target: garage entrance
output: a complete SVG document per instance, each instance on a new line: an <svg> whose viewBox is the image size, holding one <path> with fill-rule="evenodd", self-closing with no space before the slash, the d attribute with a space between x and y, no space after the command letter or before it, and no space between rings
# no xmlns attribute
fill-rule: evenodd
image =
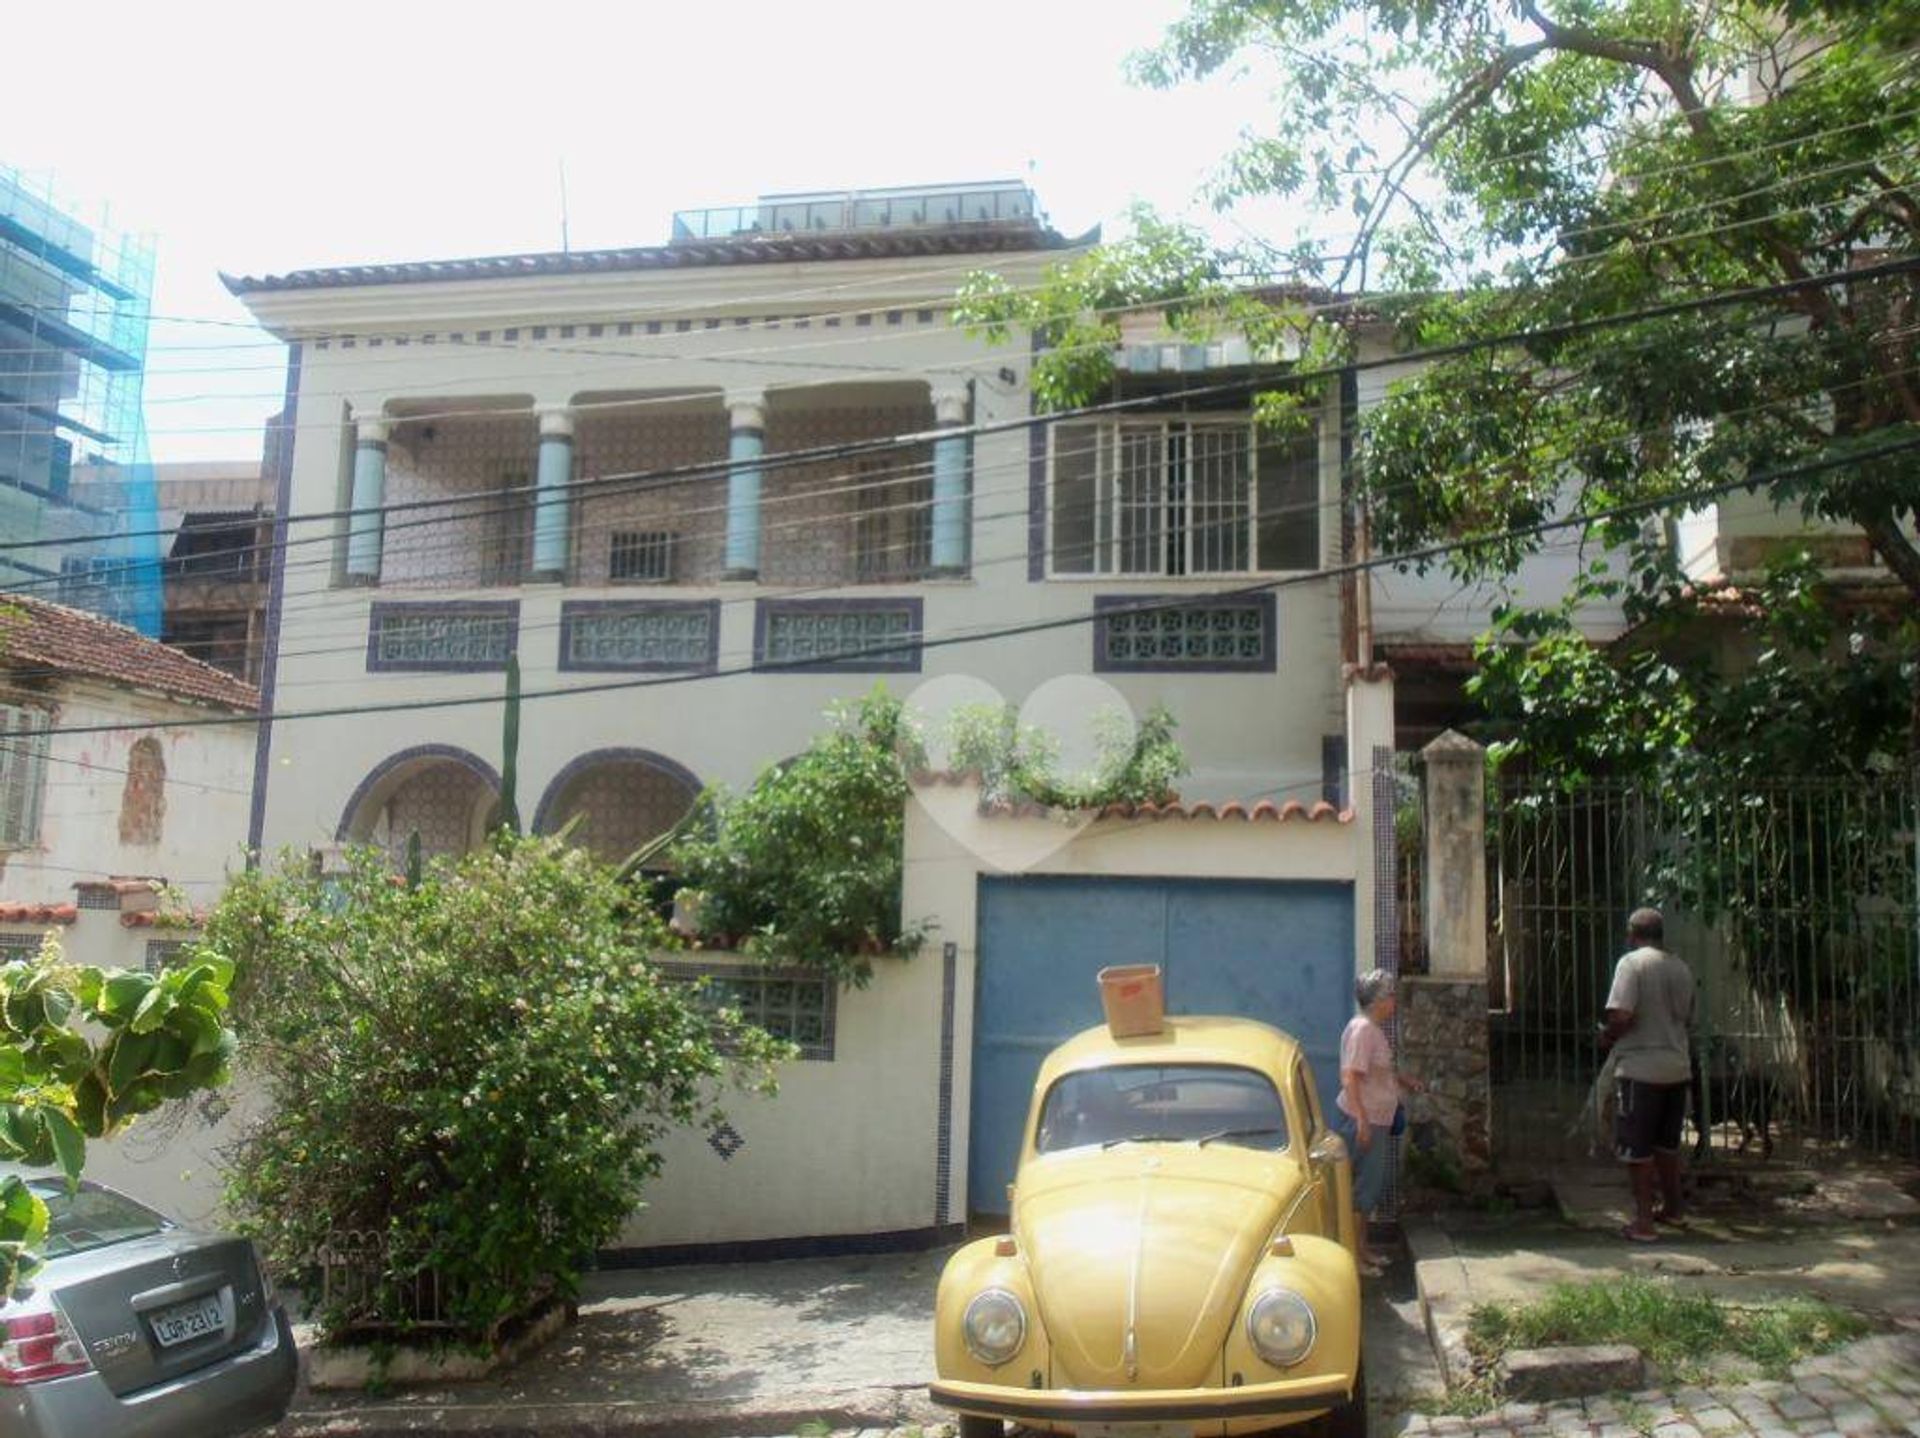
<svg viewBox="0 0 1920 1438"><path fill-rule="evenodd" d="M969 1152L969 1209L978 1216L1004 1216L1033 1081L1046 1052L1070 1035L1102 1020L1096 973L1108 964L1161 964L1171 1014L1234 1014L1273 1023L1301 1039L1320 1085L1323 1104L1330 1104L1335 1090L1339 1033L1352 1012L1354 929L1352 884L1341 882L1035 876L980 879Z"/></svg>

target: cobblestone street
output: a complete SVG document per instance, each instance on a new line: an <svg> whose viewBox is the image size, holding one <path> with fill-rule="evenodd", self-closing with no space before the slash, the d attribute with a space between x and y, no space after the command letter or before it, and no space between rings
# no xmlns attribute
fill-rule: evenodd
<svg viewBox="0 0 1920 1438"><path fill-rule="evenodd" d="M1405 1435L1510 1435L1514 1438L1545 1438L1549 1435L1587 1435L1591 1438L1742 1438L1878 1438L1882 1435L1920 1438L1920 1332L1900 1332L1864 1339L1833 1354L1796 1364L1790 1380L1741 1382L1719 1386L1645 1390L1638 1393L1543 1404L1511 1405L1474 1418L1411 1415L1397 1429Z"/></svg>

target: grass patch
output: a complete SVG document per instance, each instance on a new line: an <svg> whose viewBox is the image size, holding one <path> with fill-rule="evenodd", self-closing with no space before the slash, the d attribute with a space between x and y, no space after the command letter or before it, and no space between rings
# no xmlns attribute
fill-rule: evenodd
<svg viewBox="0 0 1920 1438"><path fill-rule="evenodd" d="M1709 1360L1729 1353L1748 1360L1769 1377L1784 1377L1794 1361L1831 1350L1868 1332L1865 1319L1832 1305L1805 1299L1787 1299L1759 1308L1735 1307L1705 1295L1683 1293L1669 1283L1631 1277L1599 1283L1556 1285L1545 1298L1527 1305L1482 1304L1470 1312L1467 1342L1478 1366L1490 1370L1506 1351L1549 1346L1624 1343L1639 1349L1669 1380L1695 1381L1704 1376Z"/></svg>

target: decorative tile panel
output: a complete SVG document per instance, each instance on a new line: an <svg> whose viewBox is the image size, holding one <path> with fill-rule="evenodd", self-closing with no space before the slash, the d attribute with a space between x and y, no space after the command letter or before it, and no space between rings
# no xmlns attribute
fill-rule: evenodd
<svg viewBox="0 0 1920 1438"><path fill-rule="evenodd" d="M717 663L720 621L718 601L661 601L580 601L563 603L561 614L559 668L563 671L709 672Z"/></svg>
<svg viewBox="0 0 1920 1438"><path fill-rule="evenodd" d="M366 668L371 672L480 672L502 670L516 649L519 605L514 600L440 604L375 603L371 610Z"/></svg>
<svg viewBox="0 0 1920 1438"><path fill-rule="evenodd" d="M919 672L922 654L917 641L922 631L923 605L918 597L880 600L763 600L756 607L755 662L776 671Z"/></svg>
<svg viewBox="0 0 1920 1438"><path fill-rule="evenodd" d="M1181 603L1181 596L1161 595L1101 596L1095 599L1094 667L1097 672L1273 672L1276 666L1274 596L1264 594L1223 599L1205 598Z"/></svg>
<svg viewBox="0 0 1920 1438"><path fill-rule="evenodd" d="M809 969L771 968L748 964L701 964L675 960L661 964L663 974L669 981L694 987L695 1000L708 1011L735 1010L744 1021L797 1046L803 1059L831 1060L834 1056L837 985L831 977Z"/></svg>

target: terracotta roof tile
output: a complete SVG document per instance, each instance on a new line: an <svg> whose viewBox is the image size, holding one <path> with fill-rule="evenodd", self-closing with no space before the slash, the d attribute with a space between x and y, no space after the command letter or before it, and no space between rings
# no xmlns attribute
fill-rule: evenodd
<svg viewBox="0 0 1920 1438"><path fill-rule="evenodd" d="M252 713L259 709L258 689L216 668L148 638L127 627L86 612L34 597L0 592L0 671L9 666L50 670L62 674L95 678Z"/></svg>
<svg viewBox="0 0 1920 1438"><path fill-rule="evenodd" d="M16 902L0 902L0 922L19 923L51 923L70 924L76 921L78 913L77 904L57 904Z"/></svg>
<svg viewBox="0 0 1920 1438"><path fill-rule="evenodd" d="M1341 809L1321 799L1308 806L1295 799L1279 804L1264 798L1250 805L1235 799L1216 805L1204 800L1185 805L1176 796L1163 803L1112 803L1099 809L1096 819L1195 820L1256 822L1317 821L1351 822L1354 816L1352 809ZM981 814L992 817L1045 817L1056 812L1036 802L999 799L982 805ZM909 775L912 783L919 786L959 787L980 782L977 771L919 770Z"/></svg>
<svg viewBox="0 0 1920 1438"><path fill-rule="evenodd" d="M1098 242L1098 229L1072 240L1038 224L1008 222L876 231L760 235L607 250L538 253L302 270L276 276L219 276L227 289L236 296L282 291L477 280L527 276L692 268L826 260L848 260L977 253L1059 250Z"/></svg>

